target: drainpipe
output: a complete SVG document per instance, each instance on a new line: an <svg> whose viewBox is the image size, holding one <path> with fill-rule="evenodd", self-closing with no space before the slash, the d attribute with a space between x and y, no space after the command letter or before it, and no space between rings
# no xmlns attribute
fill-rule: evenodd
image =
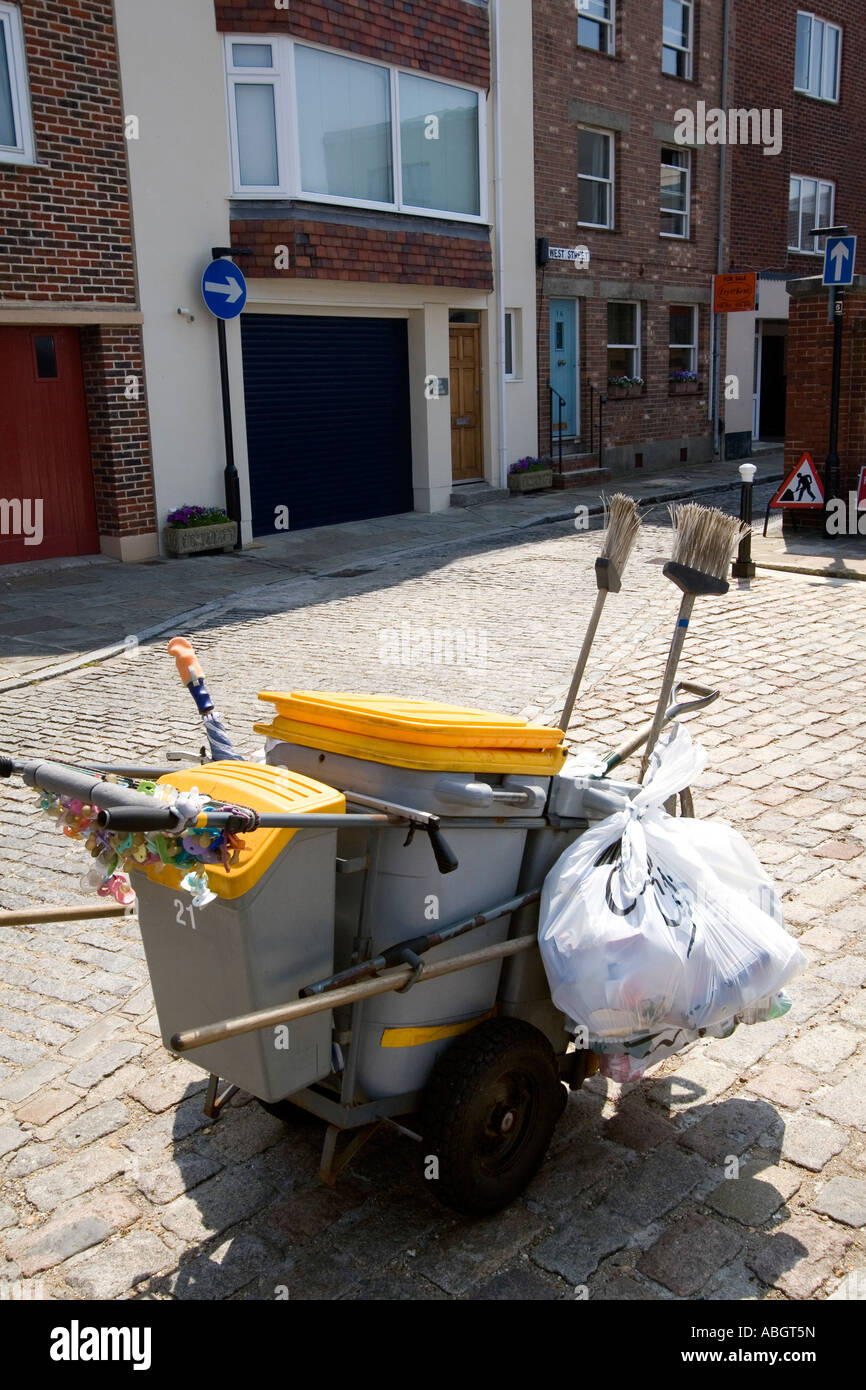
<svg viewBox="0 0 866 1390"><path fill-rule="evenodd" d="M499 449L498 486L505 489L508 485L507 414L505 388L505 306L503 226L504 222L503 198L502 141L502 64L500 0L493 0L492 14L494 45L493 101L494 109L494 189L495 219L495 298L497 309L497 384L499 427Z"/></svg>
<svg viewBox="0 0 866 1390"><path fill-rule="evenodd" d="M719 425L719 415L721 403L721 315L713 314L713 384L711 405L713 428L714 454L720 455L721 449ZM720 145L717 251L717 274L723 274L725 269L724 240L726 206L727 142ZM723 17L721 87L721 107L725 112L728 108L728 84L730 20L731 0L724 0Z"/></svg>

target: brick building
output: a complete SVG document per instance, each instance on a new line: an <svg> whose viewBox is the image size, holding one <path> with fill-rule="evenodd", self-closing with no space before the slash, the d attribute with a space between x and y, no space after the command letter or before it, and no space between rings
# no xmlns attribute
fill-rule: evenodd
<svg viewBox="0 0 866 1390"><path fill-rule="evenodd" d="M127 143L111 0L82 0L71 6L51 0L2 0L0 7L0 414L4 423L0 457L0 563L101 551L118 558L140 558L155 551L156 525L127 169Z"/></svg>
<svg viewBox="0 0 866 1390"><path fill-rule="evenodd" d="M723 252L725 269L758 271L759 304L756 313L729 316L726 373L738 379L740 400L725 402L727 457L745 456L757 440L771 442L785 437L789 297L785 281L821 275L824 240L807 235L813 226L847 224L853 234L866 232L866 90L861 76L866 58L862 0L826 0L815 14L793 0L767 0L763 5L734 0L730 40L731 104L738 109L759 108L781 113L781 149L767 157L760 144L740 144L730 149L727 228Z"/></svg>
<svg viewBox="0 0 866 1390"><path fill-rule="evenodd" d="M711 277L717 268L720 149L700 143L676 117L684 109L694 109L699 97L716 107L721 95L723 0L580 0L536 0L533 6L537 233L554 248L588 248L589 266L542 258L538 273L538 350L540 449L545 452L560 433L560 402L567 472L594 468L598 451L600 395L608 397L603 412L603 465L615 472L705 460L712 455L711 371ZM615 379L639 379L633 388L611 385Z"/></svg>
<svg viewBox="0 0 866 1390"><path fill-rule="evenodd" d="M363 4L210 0L116 0L125 103L140 119L140 139L130 145L130 167L159 517L184 502L222 503L224 454L215 325L201 302L201 278L213 247L231 247L247 279L248 297L240 318L227 325L227 353L244 536L449 506L454 489L500 486L509 462L535 450L535 385L530 7L461 0L420 7L412 0L370 0Z"/></svg>
<svg viewBox="0 0 866 1390"><path fill-rule="evenodd" d="M785 472L793 472L805 452L810 454L823 481L829 440L834 327L828 320L827 292L818 276L788 281L787 288L790 304L788 327L790 339L787 422L785 445ZM866 276L856 276L853 286L845 292L844 304L837 449L840 461L838 496L848 502L850 493L857 492L861 470L866 467ZM823 521L820 513L785 513L785 523L817 525ZM849 529L856 534L858 517Z"/></svg>

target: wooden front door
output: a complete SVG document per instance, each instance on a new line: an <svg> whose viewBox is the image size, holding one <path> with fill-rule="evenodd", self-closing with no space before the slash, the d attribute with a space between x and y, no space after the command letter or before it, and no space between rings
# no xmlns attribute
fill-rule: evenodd
<svg viewBox="0 0 866 1390"><path fill-rule="evenodd" d="M79 339L76 328L51 326L43 328L0 327L0 564L99 552L99 544Z"/></svg>
<svg viewBox="0 0 866 1390"><path fill-rule="evenodd" d="M449 326L452 475L455 482L477 481L483 479L483 457L480 325L471 323L453 323Z"/></svg>

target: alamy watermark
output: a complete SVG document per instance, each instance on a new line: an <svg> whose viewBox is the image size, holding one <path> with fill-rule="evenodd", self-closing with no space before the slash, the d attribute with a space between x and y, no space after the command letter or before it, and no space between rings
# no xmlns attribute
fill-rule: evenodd
<svg viewBox="0 0 866 1390"><path fill-rule="evenodd" d="M676 111L674 116L675 128L674 139L678 145L762 145L764 156L776 156L781 152L783 136L783 109L733 108L728 111L718 108L707 108L706 101L698 100L695 110L683 108Z"/></svg>
<svg viewBox="0 0 866 1390"><path fill-rule="evenodd" d="M25 545L41 545L43 538L43 499L19 498L8 499L0 497L0 536L11 535L23 536Z"/></svg>
<svg viewBox="0 0 866 1390"><path fill-rule="evenodd" d="M404 621L400 628L384 628L379 630L379 659L382 664L407 666L424 665L463 665L486 669L488 631L475 629L421 628Z"/></svg>

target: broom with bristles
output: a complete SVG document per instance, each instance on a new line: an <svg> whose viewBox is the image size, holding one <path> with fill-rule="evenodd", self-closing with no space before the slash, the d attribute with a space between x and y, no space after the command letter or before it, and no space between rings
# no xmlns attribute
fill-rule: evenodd
<svg viewBox="0 0 866 1390"><path fill-rule="evenodd" d="M598 593L558 727L566 733L608 592L620 592L622 575L638 534L641 523L637 504L633 498L623 494L615 494L607 505L607 527L600 553L595 563L596 578Z"/></svg>
<svg viewBox="0 0 866 1390"><path fill-rule="evenodd" d="M719 510L692 503L670 506L674 534L672 559L664 567L663 572L683 593L665 670L660 695L642 762L640 780L645 776L653 749L662 729L695 599L702 595L724 595L729 589L727 578L733 554L742 538L751 529L739 520Z"/></svg>

